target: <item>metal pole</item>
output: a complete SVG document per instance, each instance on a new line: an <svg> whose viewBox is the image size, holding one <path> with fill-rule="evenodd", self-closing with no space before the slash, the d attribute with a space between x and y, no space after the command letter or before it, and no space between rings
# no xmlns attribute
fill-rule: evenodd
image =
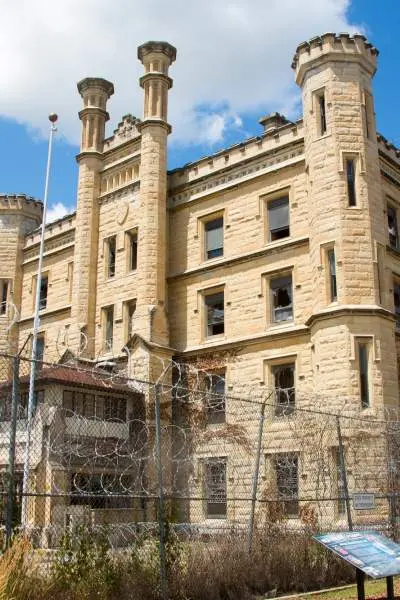
<svg viewBox="0 0 400 600"><path fill-rule="evenodd" d="M31 363L27 415L27 423L23 471L22 500L22 508L21 521L24 526L27 522L27 516L26 512L27 506L27 500L26 496L29 487L30 451L32 421L34 404L34 388L36 371L37 347L37 339L40 320L39 314L40 308L40 294L44 247L44 242L46 221L49 179L51 164L53 136L56 129L55 124L58 118L56 114L52 113L49 115L50 127L45 184L41 233L38 267L37 273L35 307L32 337Z"/></svg>
<svg viewBox="0 0 400 600"><path fill-rule="evenodd" d="M155 389L155 409L156 431L156 457L158 477L159 496L158 501L159 540L160 569L161 587L161 593L163 600L167 600L168 596L167 571L166 566L165 535L165 521L164 500L163 475L161 453L162 432L161 427L160 393L160 384L156 384Z"/></svg>
<svg viewBox="0 0 400 600"><path fill-rule="evenodd" d="M12 535L12 523L15 501L15 451L16 439L17 415L19 400L19 357L15 355L12 359L12 396L11 411L10 430L8 472L9 472L8 483L7 505L6 510L6 548L10 547Z"/></svg>
<svg viewBox="0 0 400 600"><path fill-rule="evenodd" d="M387 599L390 600L394 600L394 585L393 576L390 576L386 578L387 590Z"/></svg>
<svg viewBox="0 0 400 600"><path fill-rule="evenodd" d="M266 399L261 405L259 426L256 458L252 486L252 498L250 515L248 529L248 549L249 553L251 552L253 540L254 519L259 475L262 440L265 417Z"/></svg>
<svg viewBox="0 0 400 600"><path fill-rule="evenodd" d="M337 427L337 431L339 447L339 452L340 468L343 485L345 492L345 497L346 509L348 524L349 531L353 531L353 525L350 504L348 485L345 465L345 461L343 441L341 432L340 421L340 417L338 416L336 417Z"/></svg>

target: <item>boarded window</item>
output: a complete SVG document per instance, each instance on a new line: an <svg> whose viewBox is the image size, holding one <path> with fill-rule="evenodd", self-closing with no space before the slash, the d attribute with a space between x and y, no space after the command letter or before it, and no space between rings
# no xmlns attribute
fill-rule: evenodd
<svg viewBox="0 0 400 600"><path fill-rule="evenodd" d="M293 320L292 284L292 279L291 275L287 275L287 276L271 279L270 283L272 314L272 322L278 322Z"/></svg>

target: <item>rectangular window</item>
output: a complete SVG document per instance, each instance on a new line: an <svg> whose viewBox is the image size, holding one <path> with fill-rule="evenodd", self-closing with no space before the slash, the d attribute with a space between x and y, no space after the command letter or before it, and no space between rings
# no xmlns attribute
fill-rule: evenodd
<svg viewBox="0 0 400 600"><path fill-rule="evenodd" d="M359 342L358 347L359 378L360 392L361 404L362 408L368 408L370 405L369 382L369 347L368 343L364 342Z"/></svg>
<svg viewBox="0 0 400 600"><path fill-rule="evenodd" d="M290 235L289 220L289 198L286 196L281 198L268 202L268 216L269 240L273 241L287 237Z"/></svg>
<svg viewBox="0 0 400 600"><path fill-rule="evenodd" d="M393 206L389 205L387 207L387 221L389 242L390 246L397 249L399 245L398 233L397 216L397 211Z"/></svg>
<svg viewBox="0 0 400 600"><path fill-rule="evenodd" d="M206 418L208 424L216 424L225 422L225 373L214 373L207 376L206 383Z"/></svg>
<svg viewBox="0 0 400 600"><path fill-rule="evenodd" d="M68 271L67 279L69 284L68 293L69 302L71 302L72 298L73 290L73 278L74 264L73 262L69 262L67 267Z"/></svg>
<svg viewBox="0 0 400 600"><path fill-rule="evenodd" d="M291 364L285 364L273 366L272 370L273 378L273 382L275 393L275 416L281 416L290 415L294 412L295 404L295 366L292 362Z"/></svg>
<svg viewBox="0 0 400 600"><path fill-rule="evenodd" d="M223 218L222 216L215 219L205 222L204 226L205 234L205 249L206 259L210 259L218 257L223 256Z"/></svg>
<svg viewBox="0 0 400 600"><path fill-rule="evenodd" d="M342 474L340 450L340 448L334 449L335 453L336 480L337 482L337 512L340 517L346 513L346 507L345 496L346 498L344 482Z"/></svg>
<svg viewBox="0 0 400 600"><path fill-rule="evenodd" d="M43 361L44 357L45 345L45 338L44 334L40 334L37 336L36 353L36 357L37 361Z"/></svg>
<svg viewBox="0 0 400 600"><path fill-rule="evenodd" d="M326 108L325 95L322 91L322 93L318 94L317 98L318 102L318 111L319 131L319 135L321 136L325 134L326 134L327 130L326 113Z"/></svg>
<svg viewBox="0 0 400 600"><path fill-rule="evenodd" d="M116 236L112 236L105 241L106 247L106 277L111 278L115 276L116 268Z"/></svg>
<svg viewBox="0 0 400 600"><path fill-rule="evenodd" d="M275 278L270 280L271 303L272 311L272 320L274 323L293 320L292 282L292 276L287 274L286 276Z"/></svg>
<svg viewBox="0 0 400 600"><path fill-rule="evenodd" d="M125 310L125 324L126 322L125 329L126 334L125 337L127 343L133 334L133 326L134 316L136 309L136 299L135 299L124 302Z"/></svg>
<svg viewBox="0 0 400 600"><path fill-rule="evenodd" d="M330 302L334 302L337 301L337 286L336 269L335 250L332 248L327 251L328 274L329 284L329 292Z"/></svg>
<svg viewBox="0 0 400 600"><path fill-rule="evenodd" d="M396 328L400 330L400 280L395 279L393 283L393 290L394 306L394 310L396 318Z"/></svg>
<svg viewBox="0 0 400 600"><path fill-rule="evenodd" d="M209 458L204 465L205 471L204 484L205 508L206 518L215 519L225 519L227 516L227 495L226 472L226 458Z"/></svg>
<svg viewBox="0 0 400 600"><path fill-rule="evenodd" d="M113 338L114 316L114 306L108 306L103 309L103 321L104 335L103 339L104 343L104 351L111 351L113 347Z"/></svg>
<svg viewBox="0 0 400 600"><path fill-rule="evenodd" d="M223 291L212 294L206 295L204 299L206 311L206 333L207 337L224 334L224 292Z"/></svg>
<svg viewBox="0 0 400 600"><path fill-rule="evenodd" d="M283 501L286 516L290 517L294 517L298 515L299 503L298 497L299 493L298 454L289 453L275 455L275 464L276 486L278 498Z"/></svg>
<svg viewBox="0 0 400 600"><path fill-rule="evenodd" d="M104 400L104 419L110 421L117 421L126 422L127 404L125 399L121 398L106 397Z"/></svg>
<svg viewBox="0 0 400 600"><path fill-rule="evenodd" d="M135 271L137 268L138 243L138 234L137 230L127 232L127 243L128 261L127 265L128 271Z"/></svg>
<svg viewBox="0 0 400 600"><path fill-rule="evenodd" d="M356 196L355 173L355 163L354 159L346 159L346 177L347 183L348 205L351 206L356 206Z"/></svg>
<svg viewBox="0 0 400 600"><path fill-rule="evenodd" d="M42 274L40 280L40 288L39 309L41 310L46 309L47 305L48 289L48 275L44 274Z"/></svg>
<svg viewBox="0 0 400 600"><path fill-rule="evenodd" d="M0 315L5 315L7 311L8 294L9 290L9 281L4 279L0 281Z"/></svg>

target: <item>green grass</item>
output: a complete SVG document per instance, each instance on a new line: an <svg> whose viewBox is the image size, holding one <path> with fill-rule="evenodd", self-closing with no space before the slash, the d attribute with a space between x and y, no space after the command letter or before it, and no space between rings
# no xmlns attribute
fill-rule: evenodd
<svg viewBox="0 0 400 600"><path fill-rule="evenodd" d="M303 594L296 596L299 598L310 598L310 600L350 600L357 599L357 592L356 585L355 585L345 589L327 592L308 594ZM365 585L365 592L366 600L369 598L379 597L386 598L386 579L381 579L379 580L366 580ZM395 594L396 596L400 595L400 578L398 577L394 579Z"/></svg>

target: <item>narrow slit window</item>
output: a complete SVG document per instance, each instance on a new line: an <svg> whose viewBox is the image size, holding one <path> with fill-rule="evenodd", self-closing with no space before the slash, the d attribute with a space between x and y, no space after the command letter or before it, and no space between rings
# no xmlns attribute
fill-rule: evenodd
<svg viewBox="0 0 400 600"><path fill-rule="evenodd" d="M362 408L368 408L370 405L369 382L369 351L368 344L359 342L358 347L359 371L360 394Z"/></svg>
<svg viewBox="0 0 400 600"><path fill-rule="evenodd" d="M396 209L392 206L388 205L387 210L387 217L388 231L389 243L391 247L397 249L399 245L398 234L397 213Z"/></svg>
<svg viewBox="0 0 400 600"><path fill-rule="evenodd" d="M206 222L204 226L205 230L205 239L206 259L210 259L218 257L223 256L223 216Z"/></svg>
<svg viewBox="0 0 400 600"><path fill-rule="evenodd" d="M289 220L289 199L287 196L268 202L268 215L269 237L270 242L283 238L289 237L290 233Z"/></svg>
<svg viewBox="0 0 400 600"><path fill-rule="evenodd" d="M112 236L106 241L107 247L107 277L110 278L115 277L116 267L116 236Z"/></svg>
<svg viewBox="0 0 400 600"><path fill-rule="evenodd" d="M205 464L205 476L204 485L206 518L225 519L227 515L227 492L226 463L226 459L220 458L208 459Z"/></svg>
<svg viewBox="0 0 400 600"><path fill-rule="evenodd" d="M39 309L42 310L46 308L47 307L48 287L48 276L42 274L40 278L40 290L39 305Z"/></svg>
<svg viewBox="0 0 400 600"><path fill-rule="evenodd" d="M137 268L138 244L138 236L137 231L132 231L127 234L128 238L128 271L135 271Z"/></svg>
<svg viewBox="0 0 400 600"><path fill-rule="evenodd" d="M40 362L42 362L44 358L45 344L45 338L44 334L40 334L37 336L36 349L36 360Z"/></svg>
<svg viewBox="0 0 400 600"><path fill-rule="evenodd" d="M395 312L396 320L396 329L400 331L400 280L395 280L393 286L394 311Z"/></svg>
<svg viewBox="0 0 400 600"><path fill-rule="evenodd" d="M298 461L298 455L290 453L284 453L276 455L275 460L275 465L276 481L277 495L281 500L287 517L294 517L298 516L299 506L299 484Z"/></svg>
<svg viewBox="0 0 400 600"><path fill-rule="evenodd" d="M329 292L330 302L334 302L337 301L337 287L336 266L335 251L332 247L332 249L328 250L327 255L328 268L329 276Z"/></svg>
<svg viewBox="0 0 400 600"><path fill-rule="evenodd" d="M335 448L334 451L335 456L334 457L336 470L337 490L337 510L338 516L345 515L346 511L346 497L344 481L342 472L341 461L340 448Z"/></svg>
<svg viewBox="0 0 400 600"><path fill-rule="evenodd" d="M225 329L224 324L224 291L213 294L205 295L206 318L207 324L206 333L207 337L222 334L224 334Z"/></svg>
<svg viewBox="0 0 400 600"><path fill-rule="evenodd" d="M106 352L112 350L113 344L114 315L114 307L110 306L103 309L104 325L104 349Z"/></svg>
<svg viewBox="0 0 400 600"><path fill-rule="evenodd" d="M350 206L356 206L356 196L355 173L355 163L354 159L346 159L346 174L347 182L348 204Z"/></svg>
<svg viewBox="0 0 400 600"><path fill-rule="evenodd" d="M130 341L129 340L133 334L133 328L134 316L136 309L136 300L134 299L129 301L125 303L126 325L126 341Z"/></svg>
<svg viewBox="0 0 400 600"><path fill-rule="evenodd" d="M0 288L1 292L0 301L0 315L5 315L7 311L8 292L9 288L9 282L6 280L0 280Z"/></svg>
<svg viewBox="0 0 400 600"><path fill-rule="evenodd" d="M206 381L206 416L208 424L217 424L225 422L225 373L214 373L209 375Z"/></svg>
<svg viewBox="0 0 400 600"><path fill-rule="evenodd" d="M372 95L368 92L364 90L364 99L365 119L366 137L371 139L374 129L374 112Z"/></svg>
<svg viewBox="0 0 400 600"><path fill-rule="evenodd" d="M324 135L327 131L326 112L325 93L318 94L319 121L320 136Z"/></svg>

